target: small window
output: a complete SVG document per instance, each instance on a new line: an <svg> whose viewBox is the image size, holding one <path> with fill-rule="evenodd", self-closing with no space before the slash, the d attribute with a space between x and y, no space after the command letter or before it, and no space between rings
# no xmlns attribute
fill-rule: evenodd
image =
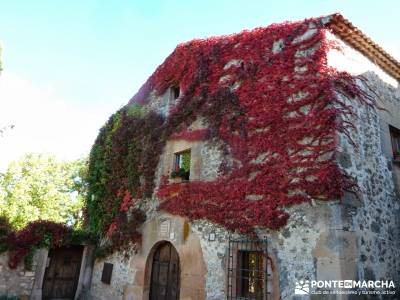
<svg viewBox="0 0 400 300"><path fill-rule="evenodd" d="M110 284L111 282L112 273L113 269L113 264L109 263L104 263L103 268L102 274L101 281L106 284Z"/></svg>
<svg viewBox="0 0 400 300"><path fill-rule="evenodd" d="M171 88L172 90L172 95L174 101L176 99L179 98L180 94L180 88L177 86Z"/></svg>
<svg viewBox="0 0 400 300"><path fill-rule="evenodd" d="M186 150L186 151L179 152L174 154L174 161L173 172L171 173L171 177L174 178L180 178L184 180L189 180L190 176L191 153L191 151L190 150Z"/></svg>
<svg viewBox="0 0 400 300"><path fill-rule="evenodd" d="M394 127L390 126L390 131L391 139L393 154L395 158L400 158L400 130Z"/></svg>

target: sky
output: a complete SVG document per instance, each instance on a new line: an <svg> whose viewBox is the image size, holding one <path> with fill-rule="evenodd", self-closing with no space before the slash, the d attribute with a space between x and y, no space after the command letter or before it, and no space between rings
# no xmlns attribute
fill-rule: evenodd
<svg viewBox="0 0 400 300"><path fill-rule="evenodd" d="M3 49L2 59L3 71L0 77L0 128L10 124L15 125L14 129L7 131L0 139L0 171L4 170L10 162L29 152L51 153L62 159L75 159L88 154L100 128L107 120L110 115L126 103L130 98L179 43L193 39L237 32L287 20L297 20L340 12L354 24L392 55L400 60L400 17L400 1L348 0L280 1L232 0L171 1L167 0L116 1L39 1L0 0L0 43Z"/></svg>

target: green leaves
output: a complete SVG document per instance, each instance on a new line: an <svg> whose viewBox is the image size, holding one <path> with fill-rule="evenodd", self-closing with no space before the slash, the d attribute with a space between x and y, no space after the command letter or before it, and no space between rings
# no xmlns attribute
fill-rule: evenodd
<svg viewBox="0 0 400 300"><path fill-rule="evenodd" d="M144 116L144 112L143 108L140 104L136 103L132 103L134 104L130 104L127 108L127 115L131 117L142 118Z"/></svg>
<svg viewBox="0 0 400 300"><path fill-rule="evenodd" d="M71 224L75 224L79 223L79 213L83 206L83 198L86 192L86 185L83 179L86 171L86 164L84 160L79 160L70 162L58 161L54 156L37 154L27 154L17 161L11 163L5 173L0 175L0 215L3 215L9 219L13 228L20 229L30 222L40 219Z"/></svg>

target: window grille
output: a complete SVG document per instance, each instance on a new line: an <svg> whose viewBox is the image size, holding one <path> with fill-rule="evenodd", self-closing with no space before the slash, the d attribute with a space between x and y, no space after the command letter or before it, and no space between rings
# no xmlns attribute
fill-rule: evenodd
<svg viewBox="0 0 400 300"><path fill-rule="evenodd" d="M267 281L268 275L268 262L267 239L260 240L244 239L234 240L236 239L230 239L228 253L229 253L228 262L227 295L228 300L234 299L241 300L266 300L269 293Z"/></svg>

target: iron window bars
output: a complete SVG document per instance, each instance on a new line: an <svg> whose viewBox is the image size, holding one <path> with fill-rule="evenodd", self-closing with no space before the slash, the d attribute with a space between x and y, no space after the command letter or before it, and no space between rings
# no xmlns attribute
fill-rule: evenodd
<svg viewBox="0 0 400 300"><path fill-rule="evenodd" d="M235 299L240 300L266 300L268 294L267 278L268 280L268 259L267 240L265 239L260 240L246 239L229 239L228 259L227 298L229 300Z"/></svg>

